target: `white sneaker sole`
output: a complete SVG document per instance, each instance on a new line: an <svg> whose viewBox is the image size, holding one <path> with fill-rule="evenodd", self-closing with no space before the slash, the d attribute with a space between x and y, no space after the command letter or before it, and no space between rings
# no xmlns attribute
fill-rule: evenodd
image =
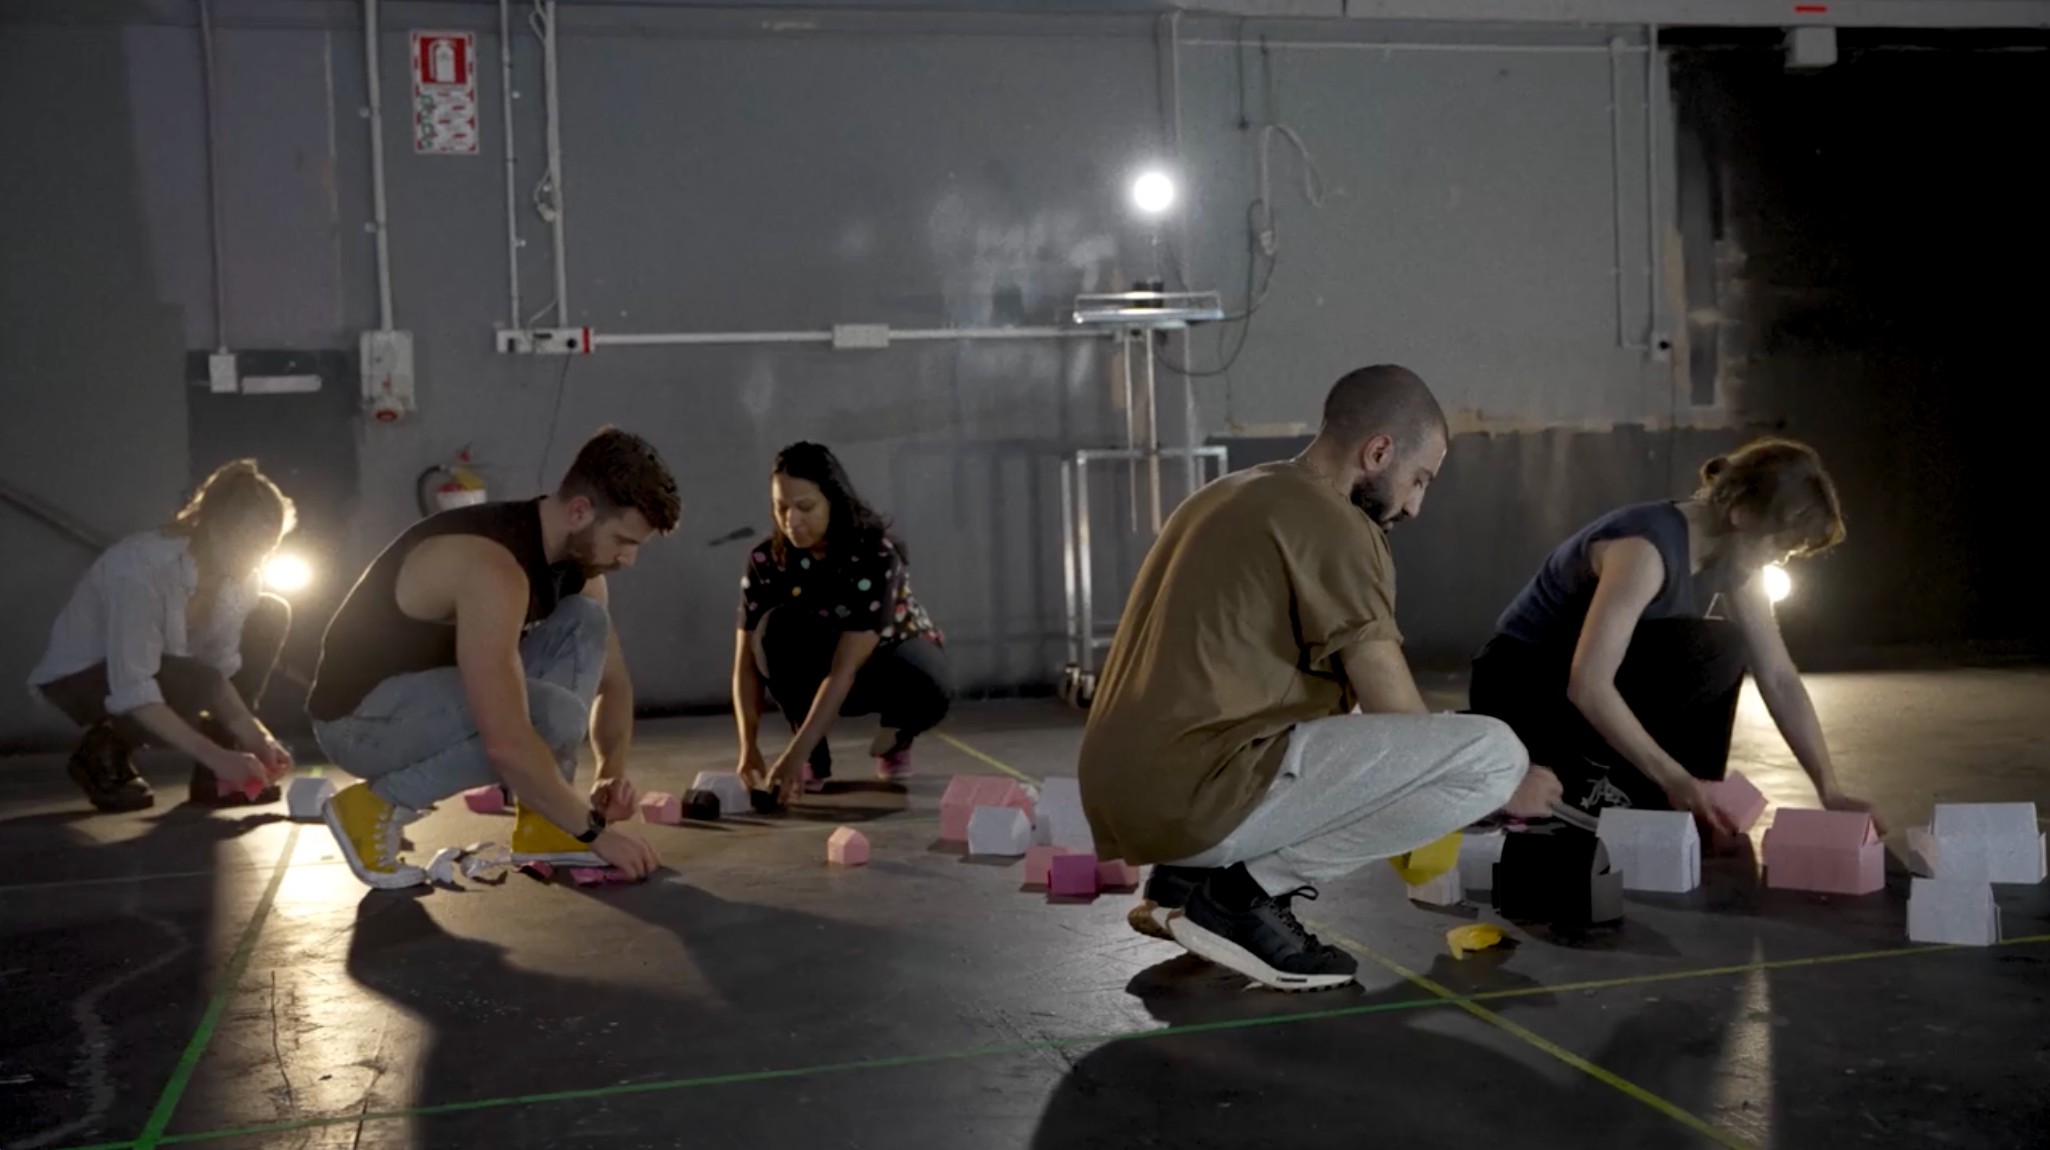
<svg viewBox="0 0 2050 1150"><path fill-rule="evenodd" d="M375 889L400 889L427 884L428 876L424 869L401 863L393 872L381 872L370 870L358 857L335 811L331 798L322 804L322 819L330 831L344 859L359 880Z"/></svg>
<svg viewBox="0 0 2050 1150"><path fill-rule="evenodd" d="M1185 915L1176 913L1169 916L1168 928L1177 942L1199 956L1244 975L1269 988L1286 992L1305 992L1331 989L1356 984L1356 975L1320 974L1295 974L1276 970L1236 943L1189 921Z"/></svg>
<svg viewBox="0 0 2050 1150"><path fill-rule="evenodd" d="M1143 900L1129 911L1127 917L1128 925L1138 934L1163 941L1176 942L1168 924L1169 918L1176 913L1148 900Z"/></svg>
<svg viewBox="0 0 2050 1150"><path fill-rule="evenodd" d="M536 862L544 862L554 866L564 866L576 868L603 868L611 865L592 852L513 852L511 856L514 867Z"/></svg>

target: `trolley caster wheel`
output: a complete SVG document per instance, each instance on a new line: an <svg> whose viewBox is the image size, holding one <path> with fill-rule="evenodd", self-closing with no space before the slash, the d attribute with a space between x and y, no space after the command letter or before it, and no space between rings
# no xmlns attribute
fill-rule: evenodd
<svg viewBox="0 0 2050 1150"><path fill-rule="evenodd" d="M1057 685L1057 696L1061 702L1073 705L1076 701L1079 670L1074 664L1069 664L1064 669Z"/></svg>
<svg viewBox="0 0 2050 1150"><path fill-rule="evenodd" d="M1079 675L1075 696L1076 705L1086 708L1092 703L1096 682L1096 678L1094 674Z"/></svg>

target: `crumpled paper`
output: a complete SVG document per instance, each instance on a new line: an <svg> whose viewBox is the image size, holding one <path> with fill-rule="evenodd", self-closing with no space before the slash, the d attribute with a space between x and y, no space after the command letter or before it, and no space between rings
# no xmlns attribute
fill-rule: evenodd
<svg viewBox="0 0 2050 1150"><path fill-rule="evenodd" d="M1490 924L1476 923L1450 928L1446 934L1447 943L1454 960L1464 959L1467 952L1490 948L1502 942L1506 936L1501 929Z"/></svg>
<svg viewBox="0 0 2050 1150"><path fill-rule="evenodd" d="M496 843L485 843L472 846L465 851L462 860L462 871L465 877L482 882L500 882L509 875L516 865L516 861L510 848Z"/></svg>
<svg viewBox="0 0 2050 1150"><path fill-rule="evenodd" d="M463 854L461 848L450 847L442 849L435 854L426 869L429 880L437 884L452 886L457 885L457 865Z"/></svg>

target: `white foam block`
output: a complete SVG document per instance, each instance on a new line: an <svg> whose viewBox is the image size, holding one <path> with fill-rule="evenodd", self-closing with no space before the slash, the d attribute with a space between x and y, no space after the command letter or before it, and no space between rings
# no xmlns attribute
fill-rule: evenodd
<svg viewBox="0 0 2050 1150"><path fill-rule="evenodd" d="M333 782L327 778L301 777L292 780L287 791L288 816L295 820L320 820L323 816L323 808L328 798L336 792Z"/></svg>
<svg viewBox="0 0 2050 1150"><path fill-rule="evenodd" d="M1937 804L1930 828L1936 842L1936 874L1939 878L2021 884L2040 883L2046 876L2046 837L2038 823L2034 802L2008 803Z"/></svg>
<svg viewBox="0 0 2050 1150"><path fill-rule="evenodd" d="M1494 865L1500 861L1506 839L1506 832L1498 829L1484 832L1463 834L1460 843L1457 872L1461 886L1469 890L1492 890Z"/></svg>
<svg viewBox="0 0 2050 1150"><path fill-rule="evenodd" d="M1421 884L1407 886L1407 893L1410 900L1431 905L1455 905L1463 901L1465 896L1462 880L1461 868L1455 867Z"/></svg>
<svg viewBox="0 0 2050 1150"><path fill-rule="evenodd" d="M721 817L736 814L747 814L753 810L747 785L732 771L700 771L689 789L709 791L719 797Z"/></svg>
<svg viewBox="0 0 2050 1150"><path fill-rule="evenodd" d="M1606 848L1613 867L1622 871L1625 890L1683 893L1696 889L1700 881L1700 841L1692 814L1681 811L1658 811L1611 807L1602 810L1596 834Z"/></svg>
<svg viewBox="0 0 2050 1150"><path fill-rule="evenodd" d="M2000 914L1990 883L1918 876L1913 879L1908 908L1908 932L1910 941L1959 945L1991 945L2001 940Z"/></svg>
<svg viewBox="0 0 2050 1150"><path fill-rule="evenodd" d="M1040 798L1036 806L1034 844L1065 847L1076 853L1093 853L1095 848L1093 836L1083 809L1078 780L1071 777L1051 777L1043 780Z"/></svg>
<svg viewBox="0 0 2050 1150"><path fill-rule="evenodd" d="M1032 844L1033 829L1023 810L1009 807L978 807L973 810L968 827L968 850L970 854L1009 857L1023 857Z"/></svg>
<svg viewBox="0 0 2050 1150"><path fill-rule="evenodd" d="M1936 873L1936 839L1928 827L1910 827L1906 833L1907 863L1912 873L1924 877L1934 877Z"/></svg>

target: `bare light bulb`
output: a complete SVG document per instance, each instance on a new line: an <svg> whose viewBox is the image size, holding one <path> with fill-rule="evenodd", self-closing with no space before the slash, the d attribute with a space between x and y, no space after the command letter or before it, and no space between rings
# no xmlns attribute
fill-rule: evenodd
<svg viewBox="0 0 2050 1150"><path fill-rule="evenodd" d="M1784 600L1790 595L1792 587L1790 574L1782 567L1776 564L1763 567L1762 575L1765 591L1769 601L1776 604Z"/></svg>
<svg viewBox="0 0 2050 1150"><path fill-rule="evenodd" d="M1165 212L1174 204L1176 193L1174 182L1165 174L1155 170L1141 175L1134 181L1131 191L1133 203L1141 212L1151 215L1157 215Z"/></svg>
<svg viewBox="0 0 2050 1150"><path fill-rule="evenodd" d="M262 578L266 588L278 591L290 592L302 589L312 581L311 567L302 559L295 555L279 554L266 559L262 569Z"/></svg>

